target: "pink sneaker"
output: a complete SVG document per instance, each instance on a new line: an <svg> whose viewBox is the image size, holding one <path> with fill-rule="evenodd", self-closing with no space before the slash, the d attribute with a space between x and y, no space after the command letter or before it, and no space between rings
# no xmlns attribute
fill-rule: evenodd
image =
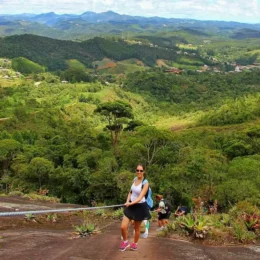
<svg viewBox="0 0 260 260"><path fill-rule="evenodd" d="M120 245L120 251L124 251L130 246L129 243L130 242L126 242L122 241Z"/></svg>
<svg viewBox="0 0 260 260"><path fill-rule="evenodd" d="M131 245L130 249L134 251L138 250L137 249L137 244L133 242Z"/></svg>

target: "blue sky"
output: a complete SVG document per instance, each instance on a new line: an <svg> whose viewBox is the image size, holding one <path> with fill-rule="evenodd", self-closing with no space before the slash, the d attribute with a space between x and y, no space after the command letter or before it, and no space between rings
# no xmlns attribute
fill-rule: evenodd
<svg viewBox="0 0 260 260"><path fill-rule="evenodd" d="M0 0L0 14L36 13L54 12L58 14L71 13L80 14L86 11L102 12L111 10L121 14L136 15L149 17L150 16L157 16L171 18L188 18L204 20L213 20L234 21L254 23L260 23L260 0Z"/></svg>

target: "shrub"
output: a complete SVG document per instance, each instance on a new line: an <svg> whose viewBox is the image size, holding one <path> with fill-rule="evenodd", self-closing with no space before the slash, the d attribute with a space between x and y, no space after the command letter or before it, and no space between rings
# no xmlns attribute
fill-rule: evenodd
<svg viewBox="0 0 260 260"><path fill-rule="evenodd" d="M46 216L46 220L50 222L57 222L57 218L58 218L57 214L49 214Z"/></svg>
<svg viewBox="0 0 260 260"><path fill-rule="evenodd" d="M113 218L116 219L122 219L124 214L123 215L123 210L125 209L122 208L120 208L115 211L114 212L112 215Z"/></svg>
<svg viewBox="0 0 260 260"><path fill-rule="evenodd" d="M84 237L92 235L95 231L95 225L91 223L84 222L82 225L74 226L76 232L79 236Z"/></svg>
<svg viewBox="0 0 260 260"><path fill-rule="evenodd" d="M256 238L256 234L253 233L255 232L248 231L244 222L238 220L232 223L232 228L233 226L232 232L234 236L238 241L243 243L252 241Z"/></svg>
<svg viewBox="0 0 260 260"><path fill-rule="evenodd" d="M256 206L249 202L245 200L237 203L234 207L229 210L229 215L233 218L235 219L240 216L244 214L259 214L260 212L260 211Z"/></svg>

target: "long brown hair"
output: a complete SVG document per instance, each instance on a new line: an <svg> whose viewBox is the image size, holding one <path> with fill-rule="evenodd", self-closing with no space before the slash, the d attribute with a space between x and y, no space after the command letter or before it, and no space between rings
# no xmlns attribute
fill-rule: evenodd
<svg viewBox="0 0 260 260"><path fill-rule="evenodd" d="M156 199L161 200L163 199L163 195L157 194L156 197Z"/></svg>

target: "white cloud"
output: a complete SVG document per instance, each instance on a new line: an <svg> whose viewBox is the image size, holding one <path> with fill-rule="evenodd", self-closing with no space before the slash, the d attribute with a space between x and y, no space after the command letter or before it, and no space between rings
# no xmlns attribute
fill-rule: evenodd
<svg viewBox="0 0 260 260"><path fill-rule="evenodd" d="M149 11L154 10L154 6L152 2L153 1L149 1L147 0L145 1L141 1L137 4L140 6L142 10L147 10L145 11L151 10Z"/></svg>
<svg viewBox="0 0 260 260"><path fill-rule="evenodd" d="M190 18L207 20L228 20L252 22L256 22L260 23L260 0L188 0L116 0L36 0L0 0L0 13L33 13L54 12L59 14L66 13L74 13L79 14L87 11L102 12L110 10L123 14L146 16L155 16L179 18Z"/></svg>

